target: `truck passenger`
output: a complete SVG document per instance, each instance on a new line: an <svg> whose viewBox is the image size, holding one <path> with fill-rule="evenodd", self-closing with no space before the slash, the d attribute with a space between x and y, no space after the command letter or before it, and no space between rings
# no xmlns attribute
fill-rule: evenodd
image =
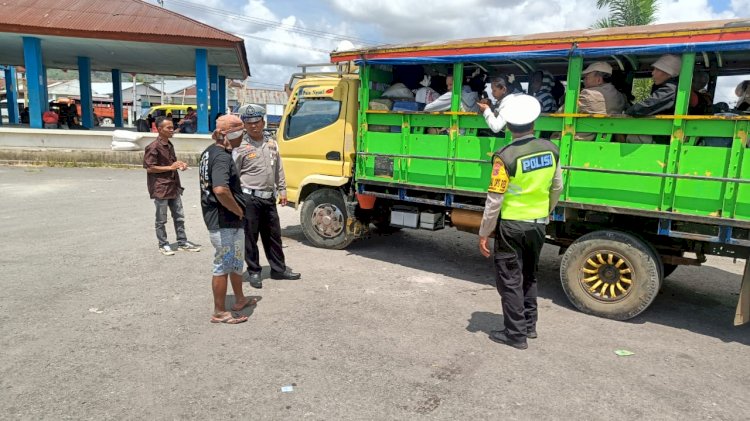
<svg viewBox="0 0 750 421"><path fill-rule="evenodd" d="M555 84L555 79L548 71L538 70L532 74L529 85L529 95L533 95L539 102L541 106L541 111L545 113L554 113L557 108L558 108L557 101L552 94L552 89Z"/></svg>
<svg viewBox="0 0 750 421"><path fill-rule="evenodd" d="M581 90L578 100L578 112L588 114L621 114L627 105L627 98L610 82L613 70L611 65L605 62L601 61L590 64L582 73L584 89ZM575 140L595 140L596 134L594 133L575 133Z"/></svg>
<svg viewBox="0 0 750 421"><path fill-rule="evenodd" d="M653 85L651 91L651 95L647 98L639 102L634 104L625 111L626 114L633 116L647 116L661 114L673 114L675 107L675 101L678 82L677 78L681 69L681 60L678 56L672 55L663 55L652 65L653 69L652 74Z"/></svg>
<svg viewBox="0 0 750 421"><path fill-rule="evenodd" d="M653 85L651 89L651 95L647 98L639 102L634 104L625 111L625 114L633 116L646 116L662 114L674 114L676 94L678 83L677 77L681 69L681 60L679 56L667 54L662 56L652 65L653 69L652 74ZM654 137L647 135L627 135L626 143L654 143ZM669 140L662 136L657 139L659 143L668 143Z"/></svg>
<svg viewBox="0 0 750 421"><path fill-rule="evenodd" d="M713 114L713 102L709 93L704 89L709 81L710 77L707 72L699 71L694 71L691 87L690 100L689 105L688 114L693 115L709 115Z"/></svg>
<svg viewBox="0 0 750 421"><path fill-rule="evenodd" d="M595 62L590 65L582 72L584 89L582 89L579 95L579 113L598 114L621 114L627 105L626 99L622 93L618 91L610 81L613 71L612 66L605 62Z"/></svg>
<svg viewBox="0 0 750 421"><path fill-rule="evenodd" d="M479 112L482 114L489 128L496 133L502 131L506 123L501 116L500 110L508 99L513 95L519 95L513 92L514 89L507 75L500 75L491 79L491 91L496 103L495 110L484 100L478 103Z"/></svg>
<svg viewBox="0 0 750 421"><path fill-rule="evenodd" d="M433 112L446 111L450 110L453 85L453 76L446 76L447 91L431 103L426 105L424 109L425 112ZM484 88L477 90L473 83L470 85L462 85L461 105L460 107L461 111L470 112L474 112L478 111L477 102L479 99L479 92Z"/></svg>

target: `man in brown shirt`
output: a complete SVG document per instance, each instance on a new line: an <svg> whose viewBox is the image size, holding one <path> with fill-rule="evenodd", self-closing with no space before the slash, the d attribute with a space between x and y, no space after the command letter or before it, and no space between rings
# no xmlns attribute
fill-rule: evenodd
<svg viewBox="0 0 750 421"><path fill-rule="evenodd" d="M167 240L167 234L165 226L167 221L167 207L171 211L178 243L178 249L189 251L201 251L199 247L187 241L184 225L184 213L181 200L182 188L177 170L186 170L188 167L186 163L177 160L174 148L170 140L174 134L173 121L162 117L157 122L158 135L157 139L145 148L143 166L147 171L147 185L150 196L154 201L156 208L156 218L155 227L160 252L165 255L175 255Z"/></svg>

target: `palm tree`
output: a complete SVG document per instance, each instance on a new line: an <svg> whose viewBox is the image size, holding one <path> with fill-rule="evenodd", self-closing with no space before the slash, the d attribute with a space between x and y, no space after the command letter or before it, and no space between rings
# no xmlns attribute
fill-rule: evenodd
<svg viewBox="0 0 750 421"><path fill-rule="evenodd" d="M607 7L609 10L609 16L598 21L594 26L596 28L648 25L655 21L658 8L656 0L597 0L597 8L600 9Z"/></svg>
<svg viewBox="0 0 750 421"><path fill-rule="evenodd" d="M656 19L656 14L658 10L658 5L656 0L597 0L597 8L600 9L607 7L609 11L609 16L601 19L594 24L594 28L603 28L627 26L634 26L647 25L653 23ZM633 84L633 92L636 102L649 96L652 83L651 79L636 79Z"/></svg>

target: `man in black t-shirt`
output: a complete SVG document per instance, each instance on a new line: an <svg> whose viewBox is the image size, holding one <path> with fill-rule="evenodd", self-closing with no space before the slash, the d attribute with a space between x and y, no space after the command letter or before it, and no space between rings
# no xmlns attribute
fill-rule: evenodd
<svg viewBox="0 0 750 421"><path fill-rule="evenodd" d="M226 311L225 304L228 276L237 301L231 310L238 311L249 305L254 305L256 301L245 297L242 290L242 274L244 259L244 232L243 227L244 207L239 175L232 159L231 150L240 145L244 132L243 123L237 116L227 115L216 120L216 129L212 136L216 143L208 147L201 155L199 166L199 178L201 194L201 204L205 223L209 231L210 240L215 249L212 285L215 309L210 322L215 323L237 324L247 321L248 317Z"/></svg>

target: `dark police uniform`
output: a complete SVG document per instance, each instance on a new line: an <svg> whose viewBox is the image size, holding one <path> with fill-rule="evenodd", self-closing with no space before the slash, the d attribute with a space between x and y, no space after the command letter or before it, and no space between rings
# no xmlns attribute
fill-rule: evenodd
<svg viewBox="0 0 750 421"><path fill-rule="evenodd" d="M532 134L516 138L494 154L492 172L483 219L480 229L480 236L486 237L495 230L494 259L497 288L502 300L505 335L511 342L525 344L528 332L535 332L537 320L537 286L536 273L539 257L545 238L545 229L550 211L556 204L562 188L562 179L557 146L545 139L537 139Z"/></svg>

